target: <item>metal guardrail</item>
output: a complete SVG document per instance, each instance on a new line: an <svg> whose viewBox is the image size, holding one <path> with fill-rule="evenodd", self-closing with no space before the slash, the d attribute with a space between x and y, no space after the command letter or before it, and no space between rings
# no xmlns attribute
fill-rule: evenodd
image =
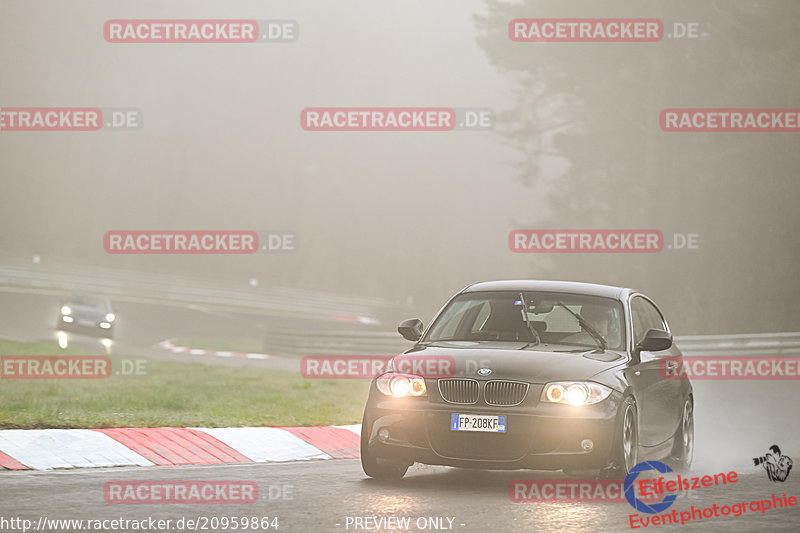
<svg viewBox="0 0 800 533"><path fill-rule="evenodd" d="M800 355L800 332L746 334L695 336L685 336L675 337L675 343L685 355L696 356L726 355L733 356L765 356Z"/></svg>
<svg viewBox="0 0 800 533"><path fill-rule="evenodd" d="M265 342L265 350L269 353L300 355L388 355L398 354L411 347L413 343L404 339L397 333L383 331L379 332L355 331L320 332L305 330L281 330L279 331L268 331ZM716 355L739 356L765 356L800 355L800 332L793 333L744 334L736 335L680 336L674 338L675 343L685 356L711 356Z"/></svg>
<svg viewBox="0 0 800 533"><path fill-rule="evenodd" d="M30 289L100 293L112 298L134 298L197 304L216 305L258 310L308 318L340 316L372 318L379 311L395 307L391 302L381 299L282 287L252 287L247 284L140 271L85 266L46 264L4 260L0 265L0 286Z"/></svg>
<svg viewBox="0 0 800 533"><path fill-rule="evenodd" d="M358 356L371 355L381 356L398 354L412 347L414 343L403 338L398 333L386 332L361 332L357 331L319 332L310 332L306 330L269 330L266 335L265 348L266 353L293 355L338 355L343 356L354 355Z"/></svg>

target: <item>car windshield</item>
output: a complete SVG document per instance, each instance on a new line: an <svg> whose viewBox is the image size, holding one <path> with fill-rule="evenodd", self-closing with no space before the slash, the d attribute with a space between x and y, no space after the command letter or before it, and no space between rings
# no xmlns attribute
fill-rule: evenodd
<svg viewBox="0 0 800 533"><path fill-rule="evenodd" d="M486 292L465 293L454 298L435 321L421 342L462 341L497 341L537 343L536 334L542 344L560 344L597 349L598 343L592 336L566 308L582 317L588 325L605 339L609 349L622 350L624 345L623 311L620 302L614 299L576 294L541 292L492 291ZM527 308L527 321L523 302Z"/></svg>
<svg viewBox="0 0 800 533"><path fill-rule="evenodd" d="M73 295L68 301L74 305L106 309L110 308L110 304L107 299L101 296L81 294Z"/></svg>

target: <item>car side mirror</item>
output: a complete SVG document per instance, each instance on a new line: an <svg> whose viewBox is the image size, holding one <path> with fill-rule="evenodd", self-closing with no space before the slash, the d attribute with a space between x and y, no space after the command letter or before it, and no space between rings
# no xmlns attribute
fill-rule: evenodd
<svg viewBox="0 0 800 533"><path fill-rule="evenodd" d="M423 325L422 321L416 318L415 318L402 321L397 328L398 332L406 339L412 341L417 341L421 338L423 331Z"/></svg>
<svg viewBox="0 0 800 533"><path fill-rule="evenodd" d="M642 351L655 352L666 350L670 348L673 345L672 336L669 332L659 329L651 328L647 330L642 341L637 344L634 349L634 360L636 363L640 362L640 354Z"/></svg>

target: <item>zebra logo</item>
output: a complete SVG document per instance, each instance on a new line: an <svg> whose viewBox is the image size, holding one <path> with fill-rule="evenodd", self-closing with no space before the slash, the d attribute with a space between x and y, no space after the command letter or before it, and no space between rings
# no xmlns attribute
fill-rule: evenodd
<svg viewBox="0 0 800 533"><path fill-rule="evenodd" d="M775 482L779 481L784 482L790 473L792 466L792 461L788 456L782 455L778 445L772 445L764 456L753 458L754 466L762 465L767 472L768 477L771 481Z"/></svg>

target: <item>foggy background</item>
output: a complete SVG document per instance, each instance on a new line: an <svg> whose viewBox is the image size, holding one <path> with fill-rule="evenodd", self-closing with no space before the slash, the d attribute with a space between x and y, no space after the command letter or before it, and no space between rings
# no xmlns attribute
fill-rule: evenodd
<svg viewBox="0 0 800 533"><path fill-rule="evenodd" d="M0 286L6 264L58 269L68 278L78 271L132 273L130 285L159 276L148 292L113 301L120 318L113 353L162 360L297 371L298 358L254 360L170 353L157 346L166 339L203 336L261 340L275 330L305 342L355 326L390 331L400 319L417 315L427 323L448 297L470 283L495 279L564 279L634 287L653 298L662 308L676 336L742 333L738 353L753 353L750 333L795 332L800 322L798 179L800 153L797 133L664 133L658 115L665 108L798 108L800 3L794 1L578 1L410 0L270 1L48 1L34 4L0 0L0 107L59 107L140 108L144 125L137 131L55 132L0 132ZM739 469L767 484L750 459L774 443L797 459L796 381L696 381L696 470ZM111 44L102 37L107 19L294 19L300 35L293 43L210 44ZM301 110L310 107L437 107L494 109L497 123L491 131L401 132L308 132L300 127ZM195 230L293 232L298 249L291 253L240 255L111 255L103 249L103 235L110 230ZM515 43L507 35L510 19L590 17L661 18L668 34L674 22L699 24L701 37L646 43ZM665 250L652 254L519 254L508 249L512 229L555 229L656 229L664 234ZM451 494L482 487L506 500L506 484L457 475L437 484L429 475L394 500L354 498L347 473L322 486L339 512L343 501L402 509L462 501ZM52 337L60 295L32 283L33 291L0 289L0 337L34 341ZM260 309L250 299L234 311L151 296L180 277L213 288L230 286L229 301L242 296L254 278L273 299ZM562 527L565 520L597 526L614 514L564 514L563 509L516 506L522 519L543 512L542 524ZM394 303L380 326L317 319L340 315L352 320L369 297ZM755 339L777 354L796 353L795 334ZM673 234L699 234L699 250L669 250ZM317 293L352 295L351 310L337 307L345 298L314 302ZM318 484L330 466L316 464L307 478ZM736 344L715 339L719 352ZM718 501L744 501L738 492ZM291 315L282 303L297 303Z"/></svg>
<svg viewBox="0 0 800 533"><path fill-rule="evenodd" d="M35 11L23 3L3 3L0 24L0 106L134 107L143 111L143 128L129 132L5 132L0 135L0 260L41 256L42 263L100 266L241 282L257 277L261 284L382 297L403 304L427 322L446 298L466 285L481 280L515 278L576 280L635 287L660 303L676 334L794 331L800 318L800 289L794 269L800 253L798 231L798 139L796 133L665 133L657 120L664 107L792 108L798 107L799 55L796 34L800 5L793 1L685 2L504 2L476 1L416 1L264 2L41 2ZM102 39L105 20L130 18L215 18L290 19L299 23L299 39L292 43L212 44L111 44ZM403 132L307 132L300 127L300 111L307 107L370 107L491 107L498 117L493 131ZM296 233L298 248L294 253L242 255L109 255L101 243L106 230L234 229ZM507 37L508 20L519 17L604 17L657 17L665 21L700 22L703 38L649 43L514 43ZM700 250L666 250L653 254L514 254L507 246L511 229L660 229L669 244L672 233L699 233Z"/></svg>

